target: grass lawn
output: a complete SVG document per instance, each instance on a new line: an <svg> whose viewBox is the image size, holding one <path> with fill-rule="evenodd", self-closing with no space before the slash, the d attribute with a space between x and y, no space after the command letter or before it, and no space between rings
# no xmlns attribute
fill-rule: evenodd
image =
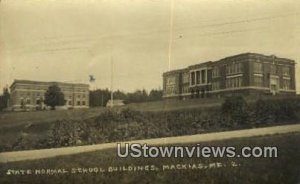
<svg viewBox="0 0 300 184"><path fill-rule="evenodd" d="M135 110L146 111L165 111L176 110L194 108L203 108L216 106L220 106L224 100L224 99L213 98L210 98L206 99L198 99L178 100L172 100L158 101L143 103L138 103L128 104L127 106Z"/></svg>
<svg viewBox="0 0 300 184"><path fill-rule="evenodd" d="M119 158L115 155L117 150L109 150L86 153L77 155L65 156L54 158L3 164L0 165L0 183L97 183L244 183L284 183L284 184L300 182L300 133L295 133L291 134L286 134L270 136L247 138L213 142L202 143L201 146L234 146L238 149L244 146L278 146L278 158L196 158ZM6 175L7 169L33 169L64 169L68 171L77 170L76 174L72 174L36 175ZM212 168L208 169L170 169L164 170L162 166L169 166L178 164L182 165L187 164L209 164L219 162L229 167ZM119 167L126 166L147 166L154 167L154 171L121 171ZM92 173L78 173L77 168L102 168L105 172ZM110 167L119 168L116 172L107 172ZM240 166L234 167L229 166L232 161Z"/></svg>
<svg viewBox="0 0 300 184"><path fill-rule="evenodd" d="M0 128L9 127L20 126L24 125L41 123L52 122L59 119L83 119L95 116L97 115L105 109L103 108L90 108L88 109L80 109L66 110L42 111L20 112L8 112L0 113Z"/></svg>
<svg viewBox="0 0 300 184"><path fill-rule="evenodd" d="M69 110L47 111L43 111L21 112L12 112L0 113L0 145L11 144L9 143L14 142L19 138L23 136L30 136L34 138L41 138L45 136L51 125L54 122L61 119L76 120L85 119L99 115L105 108L92 108L90 109L79 109Z"/></svg>
<svg viewBox="0 0 300 184"><path fill-rule="evenodd" d="M106 108L102 107L97 107L95 108L81 109L65 110L43 111L19 112L4 112L0 113L0 128L5 127L18 126L30 123L39 123L52 122L56 120L63 119L85 119L99 115ZM196 99L194 100L190 100L182 101L174 100L160 101L140 103L134 103L123 106L125 108L130 108L134 110L145 111L166 111L182 109L190 108L194 108L209 107L222 104L223 99ZM118 109L118 107L115 108Z"/></svg>
<svg viewBox="0 0 300 184"><path fill-rule="evenodd" d="M98 108L80 109L66 110L44 111L20 112L8 112L0 113L0 145L9 145L13 142L15 142L21 137L27 136L38 139L42 139L47 136L48 131L51 125L55 121L63 119L70 120L77 120L86 119L97 116L103 112L107 108L100 107L96 107ZM154 102L138 103L129 104L121 108L126 108L128 107L134 110L143 111L166 111L182 109L191 108L203 108L221 104L220 99L195 99L197 100L177 101L179 100L158 101ZM114 108L118 110L118 107Z"/></svg>
<svg viewBox="0 0 300 184"><path fill-rule="evenodd" d="M19 126L31 124L52 122L56 120L63 119L85 119L99 115L106 108L100 107L95 108L81 109L66 110L44 111L20 112L0 112L0 128L9 127ZM149 102L139 103L134 103L122 106L126 108L130 108L134 110L143 111L168 111L184 109L201 108L205 108L210 107L219 106L223 103L224 99L220 98L208 98L206 99L199 99L177 100L166 100ZM285 98L279 96L277 97L267 96L263 99L276 99ZM254 102L256 99L252 97L247 97L246 100L250 103ZM299 95L294 97L287 97L298 99Z"/></svg>

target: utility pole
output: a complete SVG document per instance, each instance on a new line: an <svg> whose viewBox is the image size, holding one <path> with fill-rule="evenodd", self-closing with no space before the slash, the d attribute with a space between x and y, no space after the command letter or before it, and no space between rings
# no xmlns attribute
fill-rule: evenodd
<svg viewBox="0 0 300 184"><path fill-rule="evenodd" d="M113 107L113 74L114 70L113 69L113 56L111 56L111 107Z"/></svg>
<svg viewBox="0 0 300 184"><path fill-rule="evenodd" d="M170 17L169 32L169 40L168 55L168 69L170 72L171 68L172 51L173 37L173 19L174 15L173 17L174 11L174 0L170 0Z"/></svg>

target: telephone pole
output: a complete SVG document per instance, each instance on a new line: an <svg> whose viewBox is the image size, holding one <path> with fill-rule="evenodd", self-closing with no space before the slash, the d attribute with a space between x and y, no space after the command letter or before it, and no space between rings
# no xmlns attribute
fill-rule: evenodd
<svg viewBox="0 0 300 184"><path fill-rule="evenodd" d="M114 70L113 69L113 56L111 56L111 104L110 104L112 108L113 106L113 74Z"/></svg>
<svg viewBox="0 0 300 184"><path fill-rule="evenodd" d="M168 69L170 72L171 68L172 51L173 39L173 25L174 9L174 0L170 0L170 17L169 32L169 38L168 53Z"/></svg>

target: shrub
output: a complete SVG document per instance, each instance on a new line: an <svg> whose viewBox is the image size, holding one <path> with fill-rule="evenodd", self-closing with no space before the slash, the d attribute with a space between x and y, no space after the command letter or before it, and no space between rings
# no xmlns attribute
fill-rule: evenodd
<svg viewBox="0 0 300 184"><path fill-rule="evenodd" d="M60 120L53 123L49 129L49 133L46 138L34 137L25 134L10 145L3 145L0 149L3 150L11 149L15 150L54 147L71 146L75 145L90 144L132 140L186 135L245 128L251 126L262 126L279 123L291 123L300 121L300 100L290 99L260 99L251 104L247 104L243 97L232 97L225 100L221 107L207 108L197 108L180 110L157 112L145 112L135 111L127 108L117 109L118 110L110 109L106 110L96 117L82 120Z"/></svg>
<svg viewBox="0 0 300 184"><path fill-rule="evenodd" d="M278 123L293 122L299 121L299 117L298 115L300 111L300 101L296 99L270 99L266 100L260 99L256 101L255 106L255 118L257 123L262 124Z"/></svg>
<svg viewBox="0 0 300 184"><path fill-rule="evenodd" d="M249 110L248 105L245 99L241 96L233 96L228 98L227 98L222 105L221 110L224 117L229 124L235 126L237 125L239 126L242 125L246 125L250 124L249 114Z"/></svg>

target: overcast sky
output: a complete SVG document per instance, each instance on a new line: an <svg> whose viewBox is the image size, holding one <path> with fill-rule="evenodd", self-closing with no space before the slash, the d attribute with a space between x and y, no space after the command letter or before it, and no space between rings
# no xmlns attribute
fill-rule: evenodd
<svg viewBox="0 0 300 184"><path fill-rule="evenodd" d="M171 0L1 0L0 5L0 88L11 84L14 79L22 79L46 81L88 82L88 75L95 75L96 83L91 88L110 88L111 59L114 64L114 89L129 91L144 88L148 90L162 87L162 73L168 70L168 50ZM174 0L173 16L173 41L171 59L171 69L183 68L189 65L209 61L217 60L228 56L246 52L255 52L269 55L273 54L279 57L284 57L300 61L300 20L300 1L280 0ZM297 90L300 91L299 74L297 80ZM297 74L300 70L297 64Z"/></svg>

